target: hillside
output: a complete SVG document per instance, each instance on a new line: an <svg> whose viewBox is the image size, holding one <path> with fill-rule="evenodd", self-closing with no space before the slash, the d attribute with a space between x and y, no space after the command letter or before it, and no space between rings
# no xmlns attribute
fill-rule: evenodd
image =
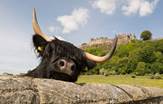
<svg viewBox="0 0 163 104"><path fill-rule="evenodd" d="M87 70L84 74L118 74L116 75L123 74L134 74L138 75L153 74L163 74L163 39L158 39L160 40L150 40L146 41L136 40L131 40L133 41L126 43L128 44L119 44L116 51L114 57L113 55L112 59L102 64L98 64L95 68L91 70ZM100 45L97 47L94 46L90 47L85 47L84 50L96 55L104 55L110 47L107 47L110 45L106 45L106 44L104 45Z"/></svg>

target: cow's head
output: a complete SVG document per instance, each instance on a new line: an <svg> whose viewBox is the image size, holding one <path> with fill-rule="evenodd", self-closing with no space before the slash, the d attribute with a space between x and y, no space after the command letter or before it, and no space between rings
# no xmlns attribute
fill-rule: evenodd
<svg viewBox="0 0 163 104"><path fill-rule="evenodd" d="M75 82L77 79L81 71L86 67L89 69L93 68L96 64L96 63L100 63L110 59L114 52L116 48L117 42L117 37L115 38L110 52L104 56L101 56L103 57L93 55L87 52L85 52L79 48L76 47L72 44L68 42L60 40L55 37L54 38L50 38L42 32L39 25L37 21L35 9L33 10L33 14L32 25L35 33L33 36L33 43L35 48L39 54L41 58L41 61L38 67L37 67L33 70L28 72L27 75L30 76L42 78L50 78L67 81Z"/></svg>

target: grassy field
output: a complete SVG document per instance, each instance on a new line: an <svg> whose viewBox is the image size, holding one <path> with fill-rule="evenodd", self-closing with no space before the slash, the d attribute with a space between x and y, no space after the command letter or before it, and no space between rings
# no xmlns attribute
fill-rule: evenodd
<svg viewBox="0 0 163 104"><path fill-rule="evenodd" d="M81 75L78 80L77 83L98 83L113 84L127 84L132 85L145 86L154 87L158 87L163 88L163 79L150 79L150 76L136 76L136 78L131 78L131 75L112 75L108 76L96 75Z"/></svg>

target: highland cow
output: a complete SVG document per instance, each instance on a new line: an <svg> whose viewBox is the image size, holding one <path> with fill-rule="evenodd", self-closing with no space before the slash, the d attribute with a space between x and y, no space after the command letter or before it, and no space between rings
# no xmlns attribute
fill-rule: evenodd
<svg viewBox="0 0 163 104"><path fill-rule="evenodd" d="M38 78L49 78L59 80L67 81L71 82L75 82L80 74L81 71L87 67L89 69L91 69L96 66L96 63L100 63L110 59L112 56L116 48L118 39L117 37L114 39L112 47L109 53L108 53L104 56L96 56L82 50L83 49L78 48L72 44L68 42L60 40L55 37L54 38L50 38L42 32L36 18L36 12L34 8L33 13L32 25L35 33L33 36L33 43L35 48L39 54L40 58L41 56L41 61L39 65L34 69L33 70L28 72L26 75Z"/></svg>

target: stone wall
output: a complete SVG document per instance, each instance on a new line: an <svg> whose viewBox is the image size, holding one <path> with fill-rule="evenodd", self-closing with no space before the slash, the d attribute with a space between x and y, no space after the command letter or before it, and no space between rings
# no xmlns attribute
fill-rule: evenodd
<svg viewBox="0 0 163 104"><path fill-rule="evenodd" d="M49 79L42 79L26 77L8 76L0 76L0 104L118 104L163 104L163 89L157 88L153 88L137 86L121 85L99 84L78 84L67 82L60 81Z"/></svg>

